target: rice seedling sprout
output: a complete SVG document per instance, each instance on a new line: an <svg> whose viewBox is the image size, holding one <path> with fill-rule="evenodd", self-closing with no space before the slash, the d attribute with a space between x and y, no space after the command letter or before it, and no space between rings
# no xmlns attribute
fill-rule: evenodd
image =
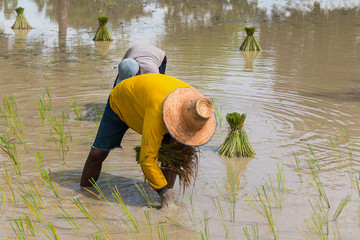
<svg viewBox="0 0 360 240"><path fill-rule="evenodd" d="M28 153L28 149L23 136L23 123L21 118L19 114L16 102L16 98L15 96L11 96L11 97L6 96L3 100L3 108L0 107L0 116L1 114L3 124L8 128L19 141L24 146L24 150Z"/></svg>
<svg viewBox="0 0 360 240"><path fill-rule="evenodd" d="M310 163L310 168L312 175L312 179L314 180L313 187L318 191L320 198L321 199L325 200L325 201L329 209L330 207L330 203L322 183L316 170L314 165Z"/></svg>
<svg viewBox="0 0 360 240"><path fill-rule="evenodd" d="M351 200L351 196L349 193L347 196L342 199L333 216L332 221L337 221L337 220L340 215L342 211L345 207Z"/></svg>
<svg viewBox="0 0 360 240"><path fill-rule="evenodd" d="M49 236L43 229L42 231L47 238L51 240L60 240L60 239L54 225L52 224L54 223L48 222L47 224Z"/></svg>
<svg viewBox="0 0 360 240"><path fill-rule="evenodd" d="M158 239L161 240L167 240L168 238L167 239L167 234L165 228L163 224L159 224L161 225L157 227L158 233Z"/></svg>
<svg viewBox="0 0 360 240"><path fill-rule="evenodd" d="M154 206L154 205L151 194L150 197L149 195L141 182L139 182L139 186L137 183L134 183L136 187L139 191L143 197L146 201L147 205L151 208L155 207ZM150 192L151 193L151 189L149 190Z"/></svg>
<svg viewBox="0 0 360 240"><path fill-rule="evenodd" d="M53 206L61 216L75 229L79 230L80 228L80 227L75 217L66 201L64 200L65 203L68 210L68 211L62 206L61 202L58 202L57 206Z"/></svg>
<svg viewBox="0 0 360 240"><path fill-rule="evenodd" d="M76 101L74 96L72 96L73 101L69 101L71 105L78 120L79 120L83 119L83 115Z"/></svg>

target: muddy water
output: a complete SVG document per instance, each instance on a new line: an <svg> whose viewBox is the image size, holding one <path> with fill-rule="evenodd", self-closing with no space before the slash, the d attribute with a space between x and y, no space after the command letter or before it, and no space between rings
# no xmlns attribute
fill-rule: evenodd
<svg viewBox="0 0 360 240"><path fill-rule="evenodd" d="M247 200L257 204L253 196L255 189L272 183L276 189L278 169L284 164L286 193L279 192L281 208L272 205L273 222L279 239L303 239L309 232L304 222L314 213L308 201L314 202L320 195L314 188L309 164L316 156L320 166L319 174L331 206L327 211L330 221L341 200L351 192L351 200L336 222L329 221L329 238L344 239L356 239L359 234L359 192L351 183L349 171L358 172L360 167L359 137L360 133L360 19L357 1L328 1L319 3L296 1L291 3L279 1L252 1L142 2L125 1L88 3L88 1L44 1L0 1L0 79L2 87L0 97L14 96L24 124L23 130L29 153L25 152L21 144L17 144L18 159L22 162L21 176L17 181L7 156L1 152L1 162L6 161L14 184L34 180L40 183L34 152L43 152L45 165L54 175L62 200L78 198L99 208L111 236L115 239L128 239L132 236L125 230L120 209L113 200L107 205L79 187L79 180L84 162L96 133L98 125L94 112L104 106L116 75L116 68L127 48L136 42L144 42L164 49L168 58L167 73L189 83L213 99L220 114L217 131L211 142L202 148L198 177L193 187L182 194L177 194L178 211L151 210L150 214L157 237L156 225L164 224L169 239L187 239L204 232L203 213L208 210L209 235L213 239L226 239L221 218L212 200L220 199L231 239L244 239L243 228L258 224L261 239L273 239L270 228L264 219ZM134 160L134 147L140 143L141 136L129 130L124 138L123 149L112 151L105 163L98 183L108 198L112 199L109 187L117 186L127 206L140 222L145 232L144 210L149 210L134 184L143 180L141 170ZM219 157L215 150L223 141L228 131L225 115L230 112L247 113L245 129L256 154L254 159L227 159ZM64 160L59 154L50 132L49 124L42 126L36 103L44 93L45 86L49 89L54 109L49 113L59 117L63 112L69 115L68 124L72 134ZM56 205L52 191L40 185L41 191L48 204L42 211L44 220L38 227L46 231L46 222L52 221L61 239L87 239L98 230L79 212L74 211L81 227L79 231L73 229L51 206ZM224 192L227 179L227 166L231 166L240 182L234 222L229 221L227 202L221 196L219 189ZM20 200L14 203L8 201L6 213L2 213L1 236L13 236L10 224L15 216L32 215ZM261 53L243 53L238 50L245 36L244 26L256 26L255 36L263 49ZM114 39L112 43L94 43L92 39L98 26L97 20L98 14L106 14L110 19L107 25ZM25 8L25 16L34 29L27 31L13 31L11 27L16 17L14 10L18 5ZM70 104L74 97L85 118L79 122ZM182 198L190 209L190 195L194 208L193 225L182 202ZM295 163L293 153L299 157L301 181L292 163ZM176 227L165 215L182 224L182 228ZM3 177L0 184L11 195ZM5 127L0 126L1 134L9 134ZM312 146L315 157L307 147ZM351 142L343 135L349 134ZM39 236L46 236L39 230ZM181 189L176 186L176 194ZM351 171L350 158L353 166Z"/></svg>

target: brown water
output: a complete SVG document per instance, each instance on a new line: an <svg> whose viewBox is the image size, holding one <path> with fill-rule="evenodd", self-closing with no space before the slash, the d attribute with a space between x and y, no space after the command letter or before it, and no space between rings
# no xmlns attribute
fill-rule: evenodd
<svg viewBox="0 0 360 240"><path fill-rule="evenodd" d="M140 143L141 136L130 131L124 136L123 149L112 151L105 163L98 183L110 200L110 207L78 186L83 165L97 130L98 123L94 120L95 106L104 106L116 75L116 68L127 48L136 42L148 43L165 50L168 58L167 73L189 83L213 99L222 119L212 140L201 149L199 172L194 186L183 194L177 194L178 210L168 211L151 209L150 213L155 239L158 239L157 226L164 225L169 239L201 239L200 231L205 232L203 211L208 210L209 237L213 239L226 239L221 217L213 203L217 198L221 202L231 239L245 239L243 228L258 224L260 239L273 239L268 223L247 200L259 206L253 197L256 188L272 184L277 187L278 166L284 163L286 193L277 192L282 208L271 207L278 239L304 239L309 234L304 221L314 213L308 201L314 202L320 195L315 189L309 165L312 157L307 144L312 146L320 165L319 174L331 206L327 208L329 223L329 234L324 237L339 239L357 239L360 232L359 192L350 180L350 175L359 178L360 158L360 24L359 5L357 1L324 1L319 3L296 1L248 1L165 1L147 2L125 1L36 1L0 1L0 98L15 96L18 109L24 124L24 136L30 153L25 152L21 144L17 144L18 158L21 162L21 177L17 180L7 155L0 151L0 162L6 162L14 186L36 179L47 206L41 210L44 221L37 224L39 238L46 238L42 230L48 233L46 222L52 222L61 239L88 239L99 230L81 213L72 206L81 230L75 230L50 206L58 204L51 190L41 184L34 153L41 151L44 155L46 169L52 170L62 200L77 199L98 206L112 239L132 239L131 234L125 230L121 210L112 199L107 180L112 188L116 184L131 213L139 220L142 230L147 233L143 210L149 210L134 183L143 181L143 175L135 160L133 148ZM245 129L256 154L254 159L222 159L215 151L225 138L228 130L225 115L231 112L247 113ZM59 117L63 111L70 116L68 122L72 138L63 161L51 136L49 123L42 126L36 103L43 94L45 87L49 88L54 109L51 113ZM34 219L33 215L22 201L10 202L10 189L5 181L5 171L2 163L1 191L8 194L7 210L1 214L1 239L14 235L11 225L14 217L27 215ZM219 191L225 192L228 164L240 180L234 223L230 221L227 204ZM263 49L261 53L243 53L238 50L245 36L244 26L256 26L255 36ZM94 43L92 39L98 26L97 18L100 14L106 14L110 19L107 25L114 39L112 43ZM25 16L34 29L15 33L11 28L16 16L14 9L17 5L25 8ZM330 221L337 207L346 194L351 194L351 201L344 209L337 221ZM73 96L85 116L84 120L78 121L70 103ZM299 154L301 169L301 182L292 163L295 163L293 153ZM190 207L190 195L194 208L193 225L181 199ZM351 142L346 141L343 135L344 129L350 134ZM182 228L175 226L166 216L182 224ZM2 125L0 129L2 134L10 134ZM150 235L137 235L146 240ZM331 137L335 147L329 145ZM350 150L353 167L350 167ZM180 192L180 187L176 185L176 192Z"/></svg>

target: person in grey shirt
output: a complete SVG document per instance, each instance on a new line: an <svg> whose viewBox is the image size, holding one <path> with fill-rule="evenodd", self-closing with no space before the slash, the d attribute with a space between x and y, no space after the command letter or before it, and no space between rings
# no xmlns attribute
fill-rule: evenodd
<svg viewBox="0 0 360 240"><path fill-rule="evenodd" d="M151 73L158 73L165 74L167 58L164 51L156 47L149 45L141 43L137 43L132 46L128 49L118 67L118 74L114 84L114 87L123 80L132 76L128 74L123 66L130 64L134 65L134 60L138 63L139 69L136 75Z"/></svg>

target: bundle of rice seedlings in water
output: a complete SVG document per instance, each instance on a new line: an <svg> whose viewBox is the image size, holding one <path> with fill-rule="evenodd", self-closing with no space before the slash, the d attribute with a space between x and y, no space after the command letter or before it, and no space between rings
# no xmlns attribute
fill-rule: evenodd
<svg viewBox="0 0 360 240"><path fill-rule="evenodd" d="M197 174L198 167L199 149L198 147L193 147L181 144L181 143L176 142L170 144L162 145L159 150L158 155L158 162L162 163L162 165L166 165L168 169L174 171L179 177L179 181L181 186L183 186L183 190L191 185L191 181L196 178ZM136 153L136 160L139 164L139 160L141 148L140 146L136 146L134 149Z"/></svg>
<svg viewBox="0 0 360 240"><path fill-rule="evenodd" d="M233 113L229 113L226 115L226 119L230 126L230 130L223 144L219 147L220 149L219 153L221 156L232 157L254 157L255 153L248 140L248 137L246 133L243 129L244 123L247 114L240 114L235 112Z"/></svg>
<svg viewBox="0 0 360 240"><path fill-rule="evenodd" d="M32 29L32 28L28 22L23 14L24 12L24 8L20 7L18 7L14 9L17 13L18 14L15 22L11 28L16 29Z"/></svg>
<svg viewBox="0 0 360 240"><path fill-rule="evenodd" d="M109 33L108 29L106 25L109 19L105 16L100 16L99 18L98 16L99 26L99 27L97 31L96 32L95 36L93 40L96 41L111 41L113 40L110 33Z"/></svg>
<svg viewBox="0 0 360 240"><path fill-rule="evenodd" d="M245 30L247 34L247 36L244 40L241 46L240 45L240 50L245 51L260 51L262 50L260 46L253 35L255 31L256 28L254 27L245 27Z"/></svg>

